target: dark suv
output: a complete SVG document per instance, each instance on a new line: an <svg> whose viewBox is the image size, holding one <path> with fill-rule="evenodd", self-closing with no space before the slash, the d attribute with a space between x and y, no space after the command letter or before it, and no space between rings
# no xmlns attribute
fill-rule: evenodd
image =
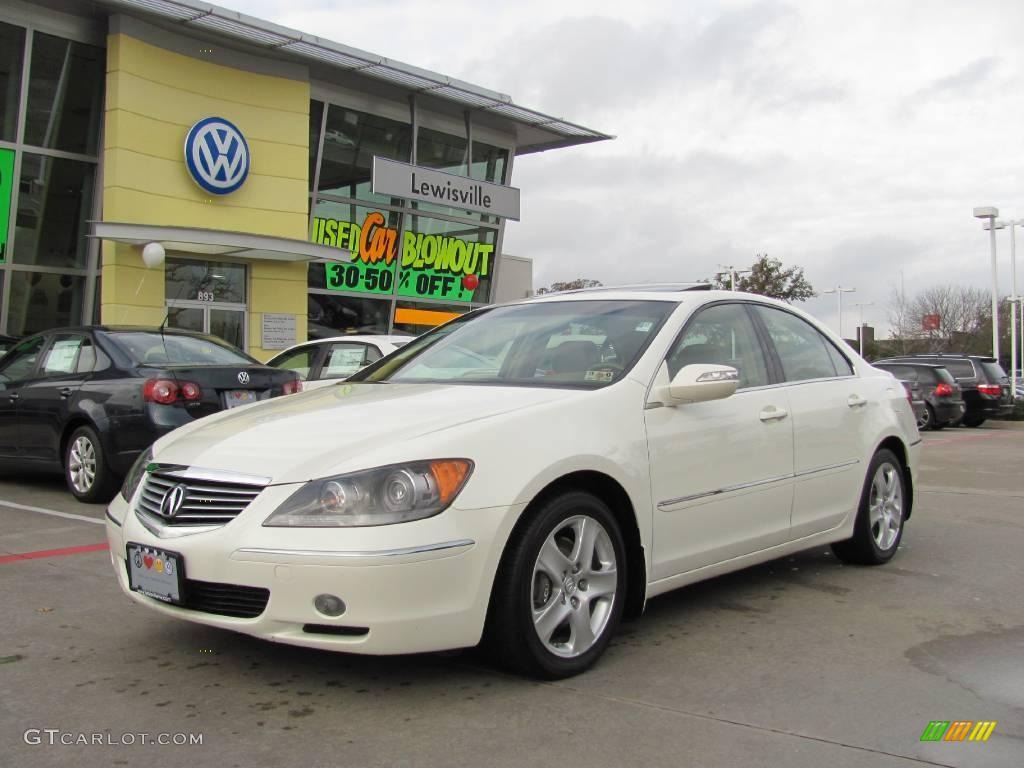
<svg viewBox="0 0 1024 768"><path fill-rule="evenodd" d="M966 407L959 384L946 367L929 363L909 362L884 362L880 361L872 364L877 368L888 371L898 379L918 384L926 406L918 421L919 430L933 429L937 430L949 425L959 423L964 416Z"/></svg>
<svg viewBox="0 0 1024 768"><path fill-rule="evenodd" d="M966 427L979 427L989 417L1005 415L1012 411L1012 396L1007 375L994 357L960 354L920 354L877 361L874 365L897 363L926 363L943 366L950 372L960 386L966 409L962 422Z"/></svg>

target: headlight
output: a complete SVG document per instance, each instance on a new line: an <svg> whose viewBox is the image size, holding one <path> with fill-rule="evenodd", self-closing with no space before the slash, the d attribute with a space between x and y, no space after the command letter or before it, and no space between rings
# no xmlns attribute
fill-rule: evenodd
<svg viewBox="0 0 1024 768"><path fill-rule="evenodd" d="M153 461L153 452L151 446L139 456L128 473L121 488L121 495L126 501L130 501L142 479L145 475L148 465Z"/></svg>
<svg viewBox="0 0 1024 768"><path fill-rule="evenodd" d="M445 459L392 465L311 481L307 483L281 504L262 524L269 527L342 527L387 525L435 516L449 506L464 486L472 471L473 463L466 459Z"/></svg>

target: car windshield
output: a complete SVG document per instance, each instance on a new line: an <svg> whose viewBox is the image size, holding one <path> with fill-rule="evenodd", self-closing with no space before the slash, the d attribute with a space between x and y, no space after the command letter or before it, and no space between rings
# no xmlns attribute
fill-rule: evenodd
<svg viewBox="0 0 1024 768"><path fill-rule="evenodd" d="M578 301L543 302L488 308L462 316L412 341L394 353L351 377L348 381L475 383L527 386L597 388L615 382L630 369L676 304L662 301L584 300Z"/></svg>
<svg viewBox="0 0 1024 768"><path fill-rule="evenodd" d="M108 332L106 336L123 349L138 365L248 365L256 361L230 345L207 337L189 336L171 333L147 332Z"/></svg>

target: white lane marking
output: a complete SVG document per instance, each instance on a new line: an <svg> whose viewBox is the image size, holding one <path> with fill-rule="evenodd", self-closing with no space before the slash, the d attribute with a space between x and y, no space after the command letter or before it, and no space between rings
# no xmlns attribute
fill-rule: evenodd
<svg viewBox="0 0 1024 768"><path fill-rule="evenodd" d="M104 519L99 519L37 507L22 504L0 499L0 506L7 507L14 509L58 517L101 525L105 524Z"/></svg>

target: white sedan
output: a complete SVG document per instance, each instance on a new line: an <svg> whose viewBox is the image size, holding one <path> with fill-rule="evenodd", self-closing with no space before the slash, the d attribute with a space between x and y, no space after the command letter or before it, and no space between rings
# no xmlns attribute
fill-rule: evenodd
<svg viewBox="0 0 1024 768"><path fill-rule="evenodd" d="M392 352L416 337L410 335L348 335L316 340L292 346L267 361L268 366L297 372L302 380L304 390L319 388L346 378L367 365Z"/></svg>
<svg viewBox="0 0 1024 768"><path fill-rule="evenodd" d="M921 437L900 382L867 364L820 322L781 302L740 293L663 287L573 292L476 310L418 338L341 384L212 415L162 438L140 459L107 512L107 531L115 574L127 596L166 615L295 645L371 654L401 654L488 644L502 663L527 674L555 678L581 673L603 653L623 615L638 615L648 598L697 581L826 543L847 563L880 564L895 556L910 513Z"/></svg>

